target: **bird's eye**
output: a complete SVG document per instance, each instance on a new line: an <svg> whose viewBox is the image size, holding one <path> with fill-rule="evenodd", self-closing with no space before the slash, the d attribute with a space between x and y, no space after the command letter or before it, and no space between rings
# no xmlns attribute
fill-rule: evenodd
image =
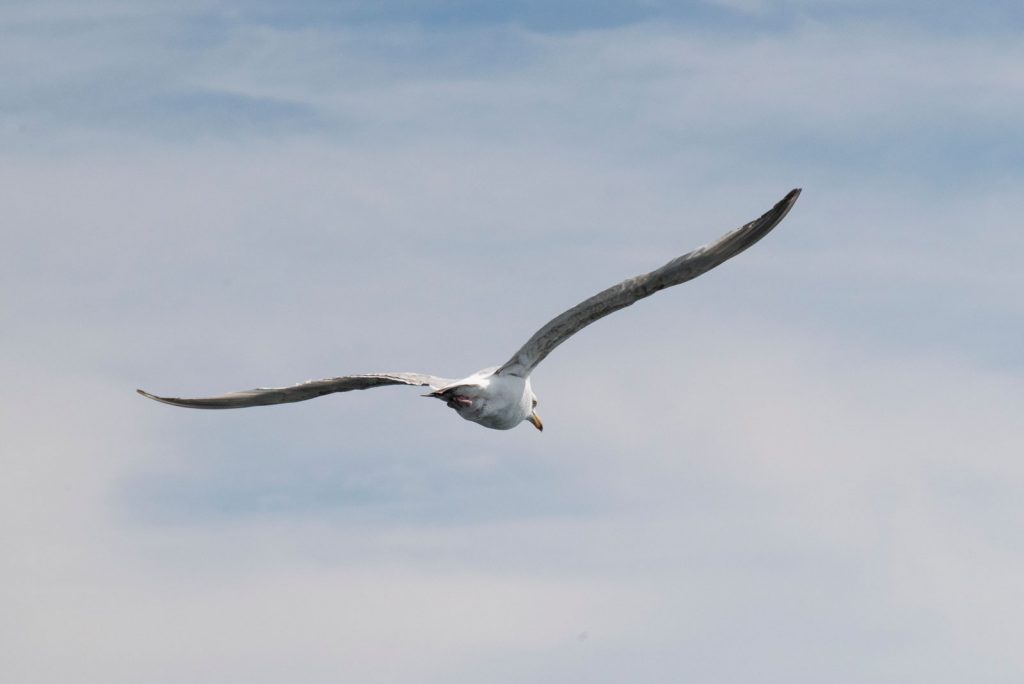
<svg viewBox="0 0 1024 684"><path fill-rule="evenodd" d="M535 397L532 401L532 406L534 409L538 405L538 401Z"/></svg>

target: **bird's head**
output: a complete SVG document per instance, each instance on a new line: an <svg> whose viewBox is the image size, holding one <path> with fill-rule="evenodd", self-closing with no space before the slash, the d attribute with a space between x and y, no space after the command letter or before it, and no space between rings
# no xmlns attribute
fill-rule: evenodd
<svg viewBox="0 0 1024 684"><path fill-rule="evenodd" d="M539 431L543 431L543 424L541 419L535 410L538 404L537 396L530 392L531 402L531 412L525 419L534 425Z"/></svg>

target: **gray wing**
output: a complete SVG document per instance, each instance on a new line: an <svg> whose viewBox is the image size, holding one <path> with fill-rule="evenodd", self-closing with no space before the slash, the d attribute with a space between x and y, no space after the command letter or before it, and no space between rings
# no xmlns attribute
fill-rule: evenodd
<svg viewBox="0 0 1024 684"><path fill-rule="evenodd" d="M376 373L369 374L345 376L320 380L312 380L289 387L279 388L260 388L204 398L177 398L156 396L139 389L138 393L151 399L176 406L195 408L216 409L241 408L303 401L333 393L367 389L389 385L397 385L430 386L437 389L454 381L429 375L412 373Z"/></svg>
<svg viewBox="0 0 1024 684"><path fill-rule="evenodd" d="M574 334L590 324L661 290L690 280L721 264L751 246L763 237L783 219L795 203L800 193L800 189L794 189L761 217L723 236L717 241L674 259L660 268L649 273L628 279L597 294L556 317L535 333L496 373L525 377L555 348Z"/></svg>

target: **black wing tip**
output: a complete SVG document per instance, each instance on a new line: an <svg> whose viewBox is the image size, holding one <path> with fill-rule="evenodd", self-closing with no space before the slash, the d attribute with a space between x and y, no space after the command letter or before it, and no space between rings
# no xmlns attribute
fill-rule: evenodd
<svg viewBox="0 0 1024 684"><path fill-rule="evenodd" d="M205 403L209 400L195 399L186 399L171 397L164 397L151 394L141 389L136 389L136 392L142 396L155 401L169 405L186 408L233 408L229 406L221 406Z"/></svg>
<svg viewBox="0 0 1024 684"><path fill-rule="evenodd" d="M175 405L171 398L157 396L147 392L141 389L136 389L136 392L140 395L144 397L158 402L170 404Z"/></svg>
<svg viewBox="0 0 1024 684"><path fill-rule="evenodd" d="M778 224L789 212L795 204L802 191L802 188L794 188L785 195L782 199L777 202L775 206L759 219L759 221L770 220L768 230Z"/></svg>
<svg viewBox="0 0 1024 684"><path fill-rule="evenodd" d="M140 389L136 389L136 392L140 395L144 397L158 402L176 406L188 406L188 404L182 402L182 400L174 398L157 396Z"/></svg>

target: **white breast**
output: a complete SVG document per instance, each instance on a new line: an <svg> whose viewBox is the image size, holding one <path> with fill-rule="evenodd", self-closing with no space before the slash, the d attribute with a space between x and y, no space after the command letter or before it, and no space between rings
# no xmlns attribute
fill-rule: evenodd
<svg viewBox="0 0 1024 684"><path fill-rule="evenodd" d="M528 379L505 375L495 376L491 368L458 382L470 386L462 393L473 399L472 406L456 409L461 417L493 429L510 429L519 425L532 411L532 393Z"/></svg>

